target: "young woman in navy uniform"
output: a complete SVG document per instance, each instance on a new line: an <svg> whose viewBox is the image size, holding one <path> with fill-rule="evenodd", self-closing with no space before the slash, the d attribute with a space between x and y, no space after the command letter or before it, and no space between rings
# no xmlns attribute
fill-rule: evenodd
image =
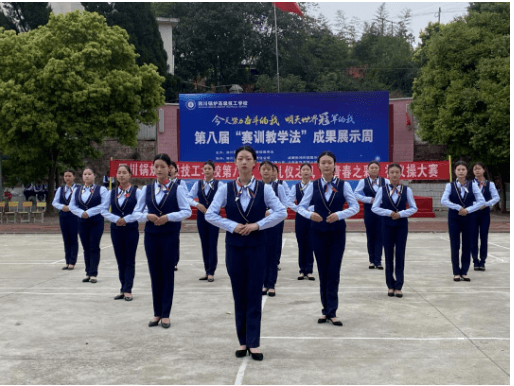
<svg viewBox="0 0 514 386"><path fill-rule="evenodd" d="M199 278L199 280L206 280L209 282L214 282L214 276L218 262L218 256L217 252L219 233L219 228L209 223L205 219L205 215L219 187L224 185L224 183L214 179L215 164L211 159L204 163L203 170L204 178L195 182L188 194L190 201L190 205L197 208L197 226L200 238L202 251L202 255L204 263L205 275ZM193 199L198 198L198 203Z"/></svg>
<svg viewBox="0 0 514 386"><path fill-rule="evenodd" d="M141 196L141 191L137 187L130 184L130 180L132 173L127 164L119 164L116 175L118 186L111 190L110 199L111 213L107 208L102 211L103 217L111 222L111 237L118 266L119 278L121 286L119 295L114 297L115 300L123 299L130 302L133 299L132 294L132 290L135 273L135 266L136 254L139 238L138 218L133 213L138 200Z"/></svg>
<svg viewBox="0 0 514 386"><path fill-rule="evenodd" d="M78 230L84 253L86 277L81 281L86 282L97 283L98 268L100 260L100 243L104 230L104 219L101 213L103 209L108 208L110 196L109 192L105 187L94 184L95 174L94 168L88 167L84 169L82 177L84 184L83 186L78 186L75 190L69 206L70 211L79 218L78 223Z"/></svg>
<svg viewBox="0 0 514 386"><path fill-rule="evenodd" d="M162 328L170 328L170 322L169 318L172 305L174 286L174 268L178 252L177 245L181 228L181 221L191 216L187 190L175 181L169 181L169 174L172 162L167 154L159 154L154 158L153 167L157 180L143 188L133 214L142 222L146 221L144 242L151 279L154 315L153 319L149 323L149 327L157 326L160 320Z"/></svg>
<svg viewBox="0 0 514 386"><path fill-rule="evenodd" d="M485 203L483 196L477 184L470 180L465 179L468 173L468 167L466 162L462 161L458 161L454 166L454 170L457 180L447 184L441 200L441 204L449 208L448 213L448 223L451 252L451 257L454 281L470 281L467 274L470 264L470 259L472 239L474 233L475 219L474 212L481 208ZM459 262L459 254L461 239L462 234L462 255Z"/></svg>
<svg viewBox="0 0 514 386"><path fill-rule="evenodd" d="M286 196L289 196L290 190L288 184L283 181L278 179L278 168L276 164L272 164L273 168L272 177L272 182L277 183L282 186L286 194ZM285 223L284 222L281 229L279 229L280 234L279 236L280 242L277 243L277 266L279 271L281 270L280 265L280 261L282 250L282 246L283 232ZM286 205L285 203L282 204Z"/></svg>
<svg viewBox="0 0 514 386"><path fill-rule="evenodd" d="M346 225L344 219L355 215L359 210L359 206L349 183L345 182L334 176L336 157L331 151L324 151L318 156L317 163L323 177L304 188L304 195L298 207L298 213L304 217L311 220L311 238L319 273L321 302L322 302L322 317L318 319L318 323L325 323L328 319L333 325L342 326L342 322L337 319L336 313L338 306L338 294L341 265L345 248L346 232ZM344 202L348 202L349 208L343 211ZM314 212L307 209L314 204Z"/></svg>
<svg viewBox="0 0 514 386"><path fill-rule="evenodd" d="M251 147L246 145L238 148L235 152L235 162L240 176L236 180L219 187L217 192L205 216L207 221L221 228L226 230L226 260L227 270L231 281L235 307L236 330L240 345L240 349L236 351L236 357L245 357L248 351L254 360L263 360L263 354L259 351L260 339L262 290L266 268L266 233L262 231L270 228L284 220L287 215L285 207L280 203L271 186L255 179L251 173L256 163L256 151ZM225 207L227 218L222 218L219 214L221 207ZM266 208L270 208L274 211L266 217Z"/></svg>
<svg viewBox="0 0 514 386"><path fill-rule="evenodd" d="M310 235L311 221L298 214L295 217L295 233L297 241L299 255L298 259L300 276L298 276L298 280L303 280L306 277L313 282L315 279L312 275L313 270L314 256L312 246L312 241ZM298 182L289 192L288 199L291 204L296 201L296 205L292 205L290 208L296 212L298 211L298 207L304 195L305 188L311 184L312 166L308 163L303 163L300 168L300 173L303 181Z"/></svg>
<svg viewBox="0 0 514 386"><path fill-rule="evenodd" d="M71 170L66 170L63 174L65 185L59 187L56 193L52 204L59 212L59 221L64 244L66 265L61 269L66 270L73 270L77 260L78 250L78 218L70 211L69 206L73 193L77 187L74 183L75 176L75 172Z"/></svg>
<svg viewBox="0 0 514 386"><path fill-rule="evenodd" d="M173 183L182 186L188 193L189 191L187 185L184 180L182 180L176 177L176 175L178 172L178 168L177 164L173 161L171 161L170 169L169 174L169 180L173 182ZM176 253L176 260L174 268L175 271L179 270L178 269L178 263L180 259L180 234L179 237L178 241L176 245L177 252Z"/></svg>
<svg viewBox="0 0 514 386"><path fill-rule="evenodd" d="M381 216L382 230L382 238L384 247L386 284L388 288L388 296L403 297L402 289L404 282L405 253L408 234L408 218L418 211L411 188L399 184L402 171L400 164L393 163L388 166L388 174L390 182L380 188L377 192L371 209L376 216ZM407 202L409 206L407 210Z"/></svg>
<svg viewBox="0 0 514 386"><path fill-rule="evenodd" d="M383 244L382 241L382 220L380 216L376 214L371 210L374 200L379 189L389 183L389 180L379 176L380 166L377 161L371 161L368 165L368 172L369 176L359 181L355 191L355 196L357 200L363 202L364 210L364 221L366 230L367 242L367 247L369 258L369 269L383 269L381 262Z"/></svg>
<svg viewBox="0 0 514 386"><path fill-rule="evenodd" d="M486 203L480 209L475 212L475 221L476 219L475 233L472 240L471 251L475 271L485 271L485 262L487 257L488 243L488 236L490 224L490 213L491 209L500 199L498 192L494 183L485 179L484 175L487 170L486 166L480 162L476 162L473 168L473 172L475 177L473 181L478 185ZM480 237L480 250L478 245Z"/></svg>
<svg viewBox="0 0 514 386"><path fill-rule="evenodd" d="M283 228L284 228L284 221L279 222L281 223L265 230L267 241L266 247L267 263L266 272L262 291L262 295L268 295L272 297L276 295L275 285L277 280L279 259L281 252ZM282 185L272 179L273 167L274 165L269 161L264 161L260 163L259 170L263 182L271 187L273 191L283 205L287 208L287 201L288 199L285 191ZM273 212L267 209L266 216Z"/></svg>

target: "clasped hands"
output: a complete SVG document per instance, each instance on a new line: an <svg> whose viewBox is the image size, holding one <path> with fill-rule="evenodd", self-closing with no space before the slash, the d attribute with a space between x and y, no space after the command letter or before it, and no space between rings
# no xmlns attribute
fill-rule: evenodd
<svg viewBox="0 0 514 386"><path fill-rule="evenodd" d="M401 216L399 212L392 212L390 216L393 220L396 220L401 218Z"/></svg>
<svg viewBox="0 0 514 386"><path fill-rule="evenodd" d="M234 229L234 233L241 234L239 235L245 236L249 235L252 231L256 231L260 228L259 227L256 223L250 223L246 224L237 224L236 228Z"/></svg>
<svg viewBox="0 0 514 386"><path fill-rule="evenodd" d="M147 217L148 221L149 221L153 223L157 226L159 226L163 225L168 222L168 218L167 215L160 216L160 217L154 214L148 214Z"/></svg>
<svg viewBox="0 0 514 386"><path fill-rule="evenodd" d="M332 213L327 217L325 221L328 223L333 223L339 220L338 216L336 213ZM318 223L323 221L323 219L318 213L314 212L311 215L310 219L315 222L319 222Z"/></svg>
<svg viewBox="0 0 514 386"><path fill-rule="evenodd" d="M462 206L458 213L461 216L466 216L468 213L467 209L463 207Z"/></svg>

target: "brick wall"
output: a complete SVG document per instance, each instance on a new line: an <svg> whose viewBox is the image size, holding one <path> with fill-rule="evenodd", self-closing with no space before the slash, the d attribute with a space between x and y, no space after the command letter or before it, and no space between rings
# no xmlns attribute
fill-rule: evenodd
<svg viewBox="0 0 514 386"><path fill-rule="evenodd" d="M444 192L447 182L431 182L423 183L403 181L402 179L402 184L408 186L412 189L414 195L416 196L431 197L433 201L433 210L446 210L448 209L441 204L441 198Z"/></svg>

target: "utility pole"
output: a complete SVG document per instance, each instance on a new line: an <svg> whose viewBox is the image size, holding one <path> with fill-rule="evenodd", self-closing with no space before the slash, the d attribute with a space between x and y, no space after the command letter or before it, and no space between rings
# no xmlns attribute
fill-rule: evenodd
<svg viewBox="0 0 514 386"><path fill-rule="evenodd" d="M440 24L441 9L439 6L438 19L438 24Z"/></svg>

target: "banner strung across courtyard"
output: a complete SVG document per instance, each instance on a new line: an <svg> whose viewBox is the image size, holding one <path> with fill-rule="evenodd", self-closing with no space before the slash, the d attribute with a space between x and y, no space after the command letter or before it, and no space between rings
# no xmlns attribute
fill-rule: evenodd
<svg viewBox="0 0 514 386"><path fill-rule="evenodd" d="M231 162L234 157L234 150L241 145L250 145L257 151L258 161L267 160L274 162L313 162L321 151L329 150L335 153L337 159L347 162L362 162L372 160L389 161L389 95L387 91L372 92L289 93L271 94L181 94L179 99L180 113L180 161L194 161L211 159L217 162Z"/></svg>
<svg viewBox="0 0 514 386"><path fill-rule="evenodd" d="M421 162L399 162L403 169L402 174L402 179L409 180L449 180L449 161L423 161ZM155 178L152 161L114 160L110 164L110 176L115 177L117 169L119 164L127 164L133 173L132 178ZM357 180L367 177L367 171L368 163L336 163L336 169L335 174L340 178L347 180ZM177 176L182 179L203 179L202 169L204 162L177 162L179 170ZM282 180L300 180L300 163L276 163L279 170L278 178ZM235 179L238 174L236 166L233 162L229 163L216 163L214 178L222 180L228 180ZM387 167L389 163L383 162L380 165L380 176L387 177ZM313 161L313 179L321 178L321 174L316 164ZM262 178L256 166L253 173L257 179Z"/></svg>

